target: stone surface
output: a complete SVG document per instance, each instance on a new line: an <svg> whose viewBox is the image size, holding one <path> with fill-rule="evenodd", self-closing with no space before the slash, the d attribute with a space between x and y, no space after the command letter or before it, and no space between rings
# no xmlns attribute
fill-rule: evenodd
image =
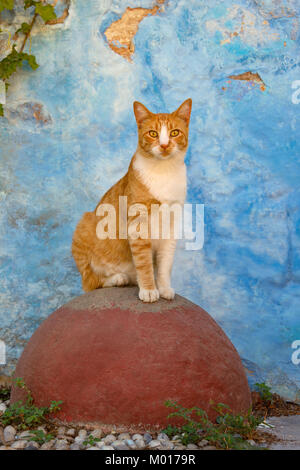
<svg viewBox="0 0 300 470"><path fill-rule="evenodd" d="M80 278L70 252L72 232L83 212L94 209L101 195L125 173L138 141L131 103L137 98L154 112L171 112L188 96L194 98L187 158L188 176L188 203L205 203L205 241L203 250L189 251L179 242L173 272L173 280L176 291L205 308L222 326L242 357L250 361L249 369L255 381L268 381L276 391L300 402L300 368L291 362L292 342L299 339L299 276L300 272L299 241L299 152L299 117L298 90L291 87L300 77L299 48L299 0L216 0L209 2L192 0L166 1L161 12L145 17L139 24L135 36L126 31L125 51L134 52L130 63L110 48L105 32L125 15L127 8L154 9L154 0L70 1L70 14L60 26L46 27L42 35L34 33L32 49L41 67L34 73L27 66L15 75L7 96L7 108L14 110L25 103L38 104L41 110L32 119L23 113L0 120L1 152L0 164L1 182L0 197L1 295L0 321L2 338L6 343L9 351L5 373L11 373L26 343L41 322L56 308L82 292ZM5 50L11 50L6 25L0 39ZM245 74L254 81L228 79ZM59 18L64 17L67 5L57 12ZM266 86L265 92L257 81L257 75ZM121 43L114 44L121 51Z"/></svg>
<svg viewBox="0 0 300 470"><path fill-rule="evenodd" d="M207 410L211 416L215 416L215 411L209 407L210 400L227 404L236 412L249 410L250 394L244 370L236 350L216 322L201 308L178 295L173 302L163 300L151 305L140 302L137 297L137 289L128 287L100 289L76 298L52 314L38 329L29 342L16 368L16 377L22 377L32 393L37 405L46 405L52 400L63 400L63 407L58 417L67 421L115 423L120 424L140 423L165 425L170 411L164 404L167 399L176 401L187 407L197 405ZM22 390L14 387L12 393L12 403L22 397ZM86 431L81 430L78 437L86 437ZM106 444L110 444L109 437L105 437Z"/></svg>
<svg viewBox="0 0 300 470"><path fill-rule="evenodd" d="M9 425L4 428L4 438L6 442L9 442L14 440L16 433L16 429L12 426Z"/></svg>
<svg viewBox="0 0 300 470"><path fill-rule="evenodd" d="M290 416L270 417L265 421L275 427L270 428L272 429L265 428L264 431L269 432L277 437L279 441L272 443L269 447L269 449L274 450L300 450L300 415L293 415L295 416Z"/></svg>

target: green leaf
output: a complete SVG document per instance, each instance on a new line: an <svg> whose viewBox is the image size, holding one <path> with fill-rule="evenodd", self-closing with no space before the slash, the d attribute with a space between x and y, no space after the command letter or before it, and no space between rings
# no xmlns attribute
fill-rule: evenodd
<svg viewBox="0 0 300 470"><path fill-rule="evenodd" d="M56 15L53 6L48 4L46 5L42 4L41 2L37 2L35 6L35 12L41 16L45 23L48 21L55 19L56 19Z"/></svg>
<svg viewBox="0 0 300 470"><path fill-rule="evenodd" d="M24 0L24 8L26 9L32 6L35 6L37 2L33 0Z"/></svg>
<svg viewBox="0 0 300 470"><path fill-rule="evenodd" d="M4 9L11 10L14 8L14 0L0 0L0 11L1 13Z"/></svg>
<svg viewBox="0 0 300 470"><path fill-rule="evenodd" d="M17 33L21 32L25 34L26 34L30 32L30 26L29 24L25 22L26 23L22 23L21 27L15 32Z"/></svg>
<svg viewBox="0 0 300 470"><path fill-rule="evenodd" d="M4 111L3 106L0 102L0 117L3 117L4 115Z"/></svg>
<svg viewBox="0 0 300 470"><path fill-rule="evenodd" d="M26 60L31 68L33 69L31 70L36 70L39 66L36 61L36 57L34 55L30 55L25 53L23 53L23 60Z"/></svg>
<svg viewBox="0 0 300 470"><path fill-rule="evenodd" d="M38 64L37 64L35 56L25 53L20 53L15 49L14 45L12 52L1 61L0 62L0 79L8 79L15 71L16 73L17 68L21 68L23 64L23 61L27 61L30 67L34 70L38 68Z"/></svg>

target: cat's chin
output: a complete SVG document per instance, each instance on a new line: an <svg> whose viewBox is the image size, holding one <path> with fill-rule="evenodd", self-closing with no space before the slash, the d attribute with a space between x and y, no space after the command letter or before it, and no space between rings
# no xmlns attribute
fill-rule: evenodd
<svg viewBox="0 0 300 470"><path fill-rule="evenodd" d="M185 154L185 152L180 151L176 150L168 154L164 154L160 152L153 152L153 157L159 160L164 161L170 160L173 159L180 160L184 160Z"/></svg>

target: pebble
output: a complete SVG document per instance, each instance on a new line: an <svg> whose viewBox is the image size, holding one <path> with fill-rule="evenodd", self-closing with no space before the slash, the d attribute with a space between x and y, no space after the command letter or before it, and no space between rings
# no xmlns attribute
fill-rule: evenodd
<svg viewBox="0 0 300 470"><path fill-rule="evenodd" d="M86 440L85 439L78 436L74 439L74 443L78 444L82 450L84 448L84 444L82 443Z"/></svg>
<svg viewBox="0 0 300 470"><path fill-rule="evenodd" d="M96 451L94 450L99 451L99 448L94 446L87 448L87 450Z"/></svg>
<svg viewBox="0 0 300 470"><path fill-rule="evenodd" d="M33 445L30 444L28 445L23 449L25 450L30 450L28 451L37 450L39 449Z"/></svg>
<svg viewBox="0 0 300 470"><path fill-rule="evenodd" d="M0 413L4 413L6 411L7 407L5 403L0 403Z"/></svg>
<svg viewBox="0 0 300 470"><path fill-rule="evenodd" d="M66 432L66 435L71 437L75 437L76 434L76 430L74 428L70 428L72 429L68 429Z"/></svg>
<svg viewBox="0 0 300 470"><path fill-rule="evenodd" d="M112 443L112 447L117 450L129 450L129 448L125 443L123 440L117 439L119 440L117 440L113 442Z"/></svg>
<svg viewBox="0 0 300 470"><path fill-rule="evenodd" d="M55 440L51 440L47 442L45 442L45 443L41 445L40 450L48 450L53 449L53 448L55 444Z"/></svg>
<svg viewBox="0 0 300 470"><path fill-rule="evenodd" d="M144 439L139 439L135 440L136 447L141 450L144 449L145 449L146 445Z"/></svg>
<svg viewBox="0 0 300 470"><path fill-rule="evenodd" d="M16 441L11 444L11 448L14 449L19 450L23 450L28 444L29 443L25 440L18 440Z"/></svg>
<svg viewBox="0 0 300 470"><path fill-rule="evenodd" d="M92 431L89 435L95 438L99 438L100 439L102 437L103 433L101 429L96 429Z"/></svg>
<svg viewBox="0 0 300 470"><path fill-rule="evenodd" d="M99 448L101 448L106 444L102 441L99 441L95 443L95 446Z"/></svg>
<svg viewBox="0 0 300 470"><path fill-rule="evenodd" d="M55 444L55 449L58 450L69 450L69 444L67 440L63 439L58 439Z"/></svg>
<svg viewBox="0 0 300 470"><path fill-rule="evenodd" d="M20 439L30 440L30 438L34 435L29 431L22 431L21 433L17 435L17 438Z"/></svg>
<svg viewBox="0 0 300 470"><path fill-rule="evenodd" d="M83 439L84 441L87 437L87 430L83 429L78 432L78 437Z"/></svg>
<svg viewBox="0 0 300 470"><path fill-rule="evenodd" d="M134 440L134 441L139 439L143 439L143 436L140 434L135 434L132 436L132 440Z"/></svg>
<svg viewBox="0 0 300 470"><path fill-rule="evenodd" d="M107 446L108 445L112 443L117 440L115 436L112 434L107 435L104 439L104 442Z"/></svg>
<svg viewBox="0 0 300 470"><path fill-rule="evenodd" d="M202 447L203 450L216 450L218 449L214 446L209 445L207 446Z"/></svg>
<svg viewBox="0 0 300 470"><path fill-rule="evenodd" d="M127 446L132 450L138 449L137 448L137 446L135 442L133 442L135 441L131 439L127 439L124 441Z"/></svg>
<svg viewBox="0 0 300 470"><path fill-rule="evenodd" d="M198 446L194 444L191 443L189 444L185 447L189 450L198 450Z"/></svg>
<svg viewBox="0 0 300 470"><path fill-rule="evenodd" d="M120 435L119 433L118 439L121 440L131 439L131 437L129 433L121 433Z"/></svg>
<svg viewBox="0 0 300 470"><path fill-rule="evenodd" d="M100 450L116 450L111 446L105 445L101 447Z"/></svg>
<svg viewBox="0 0 300 470"><path fill-rule="evenodd" d="M256 446L256 442L252 439L247 440L247 442L252 446Z"/></svg>
<svg viewBox="0 0 300 470"><path fill-rule="evenodd" d="M152 438L151 434L147 433L145 433L143 437L146 444L148 445L150 442L151 440L152 442Z"/></svg>
<svg viewBox="0 0 300 470"><path fill-rule="evenodd" d="M60 426L59 428L58 426L57 432L57 436L64 436L66 432L66 428L64 426Z"/></svg>
<svg viewBox="0 0 300 470"><path fill-rule="evenodd" d="M163 448L167 450L173 450L175 445L173 442L165 440L160 441L161 443L162 448Z"/></svg>
<svg viewBox="0 0 300 470"><path fill-rule="evenodd" d="M209 443L209 441L205 439L204 439L200 441L199 441L197 445L200 447L203 447L208 445Z"/></svg>
<svg viewBox="0 0 300 470"><path fill-rule="evenodd" d="M84 447L79 444L75 442L76 443L71 444L70 446L70 450L74 450L74 451L78 450L77 451L82 449L82 447Z"/></svg>
<svg viewBox="0 0 300 470"><path fill-rule="evenodd" d="M4 438L6 442L10 442L14 440L15 439L16 431L14 427L9 425L10 426L6 426L4 430Z"/></svg>
<svg viewBox="0 0 300 470"><path fill-rule="evenodd" d="M161 441L169 441L169 438L167 434L163 433L159 433L157 437L158 440Z"/></svg>
<svg viewBox="0 0 300 470"><path fill-rule="evenodd" d="M156 448L161 446L161 442L158 440L151 440L148 445L149 448Z"/></svg>

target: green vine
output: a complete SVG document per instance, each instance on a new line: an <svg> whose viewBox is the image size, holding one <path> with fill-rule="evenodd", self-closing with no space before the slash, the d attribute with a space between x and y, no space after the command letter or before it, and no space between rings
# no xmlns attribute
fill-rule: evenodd
<svg viewBox="0 0 300 470"><path fill-rule="evenodd" d="M43 1L24 0L24 10L29 10L30 15L29 22L23 22L20 28L15 33L13 37L15 42L19 37L19 33L23 35L23 40L20 48L18 51L16 42L12 46L11 50L6 57L0 61L0 79L5 83L6 91L8 88L9 84L8 80L18 69L22 67L24 62L28 63L32 70L36 70L39 66L34 55L23 52L27 42L31 34L34 24L39 16L46 23L57 18L53 6ZM15 0L0 0L0 13L4 10L13 10L15 4ZM4 116L4 111L3 106L0 102L0 116Z"/></svg>

